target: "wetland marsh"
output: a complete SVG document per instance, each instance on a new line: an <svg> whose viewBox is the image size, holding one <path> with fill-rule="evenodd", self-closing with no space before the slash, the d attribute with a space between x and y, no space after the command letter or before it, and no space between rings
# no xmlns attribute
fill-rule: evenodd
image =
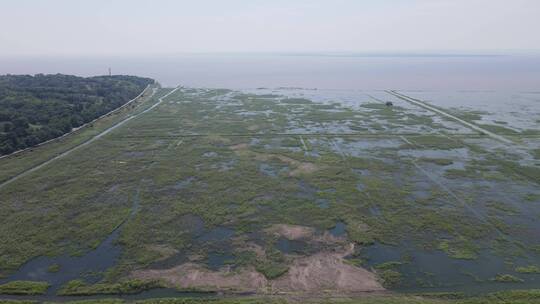
<svg viewBox="0 0 540 304"><path fill-rule="evenodd" d="M176 90L161 88L127 113L109 118L108 125L122 124L84 146L0 188L1 205L0 284L21 281L18 286L0 289L4 293L63 295L127 294L156 289L151 296L170 296L173 291L245 294L358 294L364 292L482 292L540 287L540 120L540 93L499 94L495 113L484 105L495 93L466 93L398 92L346 90L270 89L230 90L180 87ZM80 137L16 157L0 159L0 176L5 182L71 146ZM410 102L406 98L417 99L498 136L490 136L456 120ZM520 106L510 109L504 103L518 99ZM91 134L102 133L98 122Z"/></svg>

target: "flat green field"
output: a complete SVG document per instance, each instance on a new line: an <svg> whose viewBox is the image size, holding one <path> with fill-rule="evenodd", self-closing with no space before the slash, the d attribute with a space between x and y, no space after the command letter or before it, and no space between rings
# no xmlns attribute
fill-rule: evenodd
<svg viewBox="0 0 540 304"><path fill-rule="evenodd" d="M19 281L8 293L29 294L39 282L51 285L43 294L67 296L138 293L156 289L169 296L173 292L215 292L294 296L386 294L390 291L423 293L446 292L482 293L511 289L540 288L540 122L529 112L529 122L512 129L513 120L484 121L490 112L432 103L448 117L413 102L424 100L406 93L283 89L233 90L180 88L159 90L140 104L93 131L85 140L128 118L125 122L88 144L10 182L12 178L83 141L77 137L15 157L0 160L0 178L9 183L0 184L0 284ZM374 303L404 303L400 299L383 298ZM405 303L415 303L420 298L409 297Z"/></svg>

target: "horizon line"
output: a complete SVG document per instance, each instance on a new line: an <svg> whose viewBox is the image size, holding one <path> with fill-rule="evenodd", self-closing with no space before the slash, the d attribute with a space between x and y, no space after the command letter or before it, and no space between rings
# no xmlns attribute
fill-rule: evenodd
<svg viewBox="0 0 540 304"><path fill-rule="evenodd" d="M126 57L151 57L158 56L169 57L174 56L229 55L242 55L246 56L253 55L284 56L329 57L490 57L520 55L540 55L540 50L532 49L518 49L512 50L434 50L430 51L414 50L392 51L386 50L376 51L195 51L175 52L153 53L109 53L111 54L99 53L93 54L89 53L71 54L72 53L24 54L0 54L0 58L34 58L39 57L43 58L74 57L115 57L119 56Z"/></svg>

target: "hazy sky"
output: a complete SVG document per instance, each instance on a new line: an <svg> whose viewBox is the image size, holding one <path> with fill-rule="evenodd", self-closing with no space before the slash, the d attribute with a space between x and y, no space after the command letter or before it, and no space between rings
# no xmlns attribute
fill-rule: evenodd
<svg viewBox="0 0 540 304"><path fill-rule="evenodd" d="M540 0L191 0L0 0L0 56L17 55L45 55L172 54L182 52L260 52L353 51L358 52L391 51L496 50L540 50Z"/></svg>

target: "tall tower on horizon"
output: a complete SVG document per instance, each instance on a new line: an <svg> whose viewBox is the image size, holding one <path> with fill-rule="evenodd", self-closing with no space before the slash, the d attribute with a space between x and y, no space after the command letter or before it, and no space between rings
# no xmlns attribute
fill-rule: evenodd
<svg viewBox="0 0 540 304"><path fill-rule="evenodd" d="M108 69L109 75L110 76L112 76L111 70L110 66Z"/></svg>

